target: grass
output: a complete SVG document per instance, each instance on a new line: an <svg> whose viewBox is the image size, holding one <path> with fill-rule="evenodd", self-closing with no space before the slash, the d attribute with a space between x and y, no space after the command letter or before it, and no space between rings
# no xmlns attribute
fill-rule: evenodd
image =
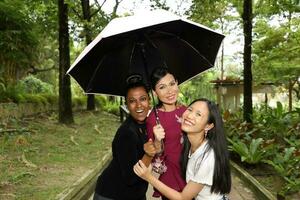
<svg viewBox="0 0 300 200"><path fill-rule="evenodd" d="M69 126L63 125L57 123L57 116L54 114L43 114L33 117L20 120L14 119L9 119L0 123L0 130L16 130L12 132L0 133L0 199L35 199L53 199L69 185L70 185L82 176L88 170L93 169L104 154L111 149L111 142L116 130L120 126L119 118L111 114L104 112L79 112L74 114L75 120L75 124Z"/></svg>

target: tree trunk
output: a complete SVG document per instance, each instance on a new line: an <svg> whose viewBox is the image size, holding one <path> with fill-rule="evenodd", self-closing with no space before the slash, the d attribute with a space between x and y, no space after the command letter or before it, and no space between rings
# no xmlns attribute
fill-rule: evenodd
<svg viewBox="0 0 300 200"><path fill-rule="evenodd" d="M223 41L222 45L221 49L222 47L221 56L221 80L224 80L224 41ZM220 18L221 26L222 33L224 33L224 23L222 18Z"/></svg>
<svg viewBox="0 0 300 200"><path fill-rule="evenodd" d="M69 124L74 122L73 118L72 107L71 91L70 82L70 76L66 75L66 72L70 66L70 54L69 43L68 20L68 8L67 4L65 4L64 0L58 0L59 25L59 123Z"/></svg>
<svg viewBox="0 0 300 200"><path fill-rule="evenodd" d="M244 116L243 116L245 121L251 123L252 121L252 112L253 114L252 107L252 74L251 67L252 63L251 59L252 49L252 16L253 18L252 9L252 0L244 0L243 12L242 16L243 20L244 38L244 103L243 107L244 111Z"/></svg>
<svg viewBox="0 0 300 200"><path fill-rule="evenodd" d="M83 14L84 26L85 37L86 45L87 46L92 40L90 25L91 18L90 5L89 0L81 0L82 10ZM95 96L92 94L88 94L87 103L87 110L95 110Z"/></svg>

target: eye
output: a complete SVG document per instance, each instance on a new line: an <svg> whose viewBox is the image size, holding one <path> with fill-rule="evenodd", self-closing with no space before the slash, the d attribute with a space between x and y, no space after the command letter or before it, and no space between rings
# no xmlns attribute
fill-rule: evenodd
<svg viewBox="0 0 300 200"><path fill-rule="evenodd" d="M163 85L159 86L159 89L161 90L166 88L166 85Z"/></svg>
<svg viewBox="0 0 300 200"><path fill-rule="evenodd" d="M146 98L148 97L144 96L140 98L140 101L146 101L148 99Z"/></svg>
<svg viewBox="0 0 300 200"><path fill-rule="evenodd" d="M135 103L137 101L134 99L129 99L128 103L131 104Z"/></svg>
<svg viewBox="0 0 300 200"><path fill-rule="evenodd" d="M193 108L189 107L186 109L191 112L193 110L191 109Z"/></svg>
<svg viewBox="0 0 300 200"><path fill-rule="evenodd" d="M171 82L170 85L171 86L172 86L176 85L176 81L175 80Z"/></svg>
<svg viewBox="0 0 300 200"><path fill-rule="evenodd" d="M196 116L199 116L200 118L201 114L200 112L196 112Z"/></svg>

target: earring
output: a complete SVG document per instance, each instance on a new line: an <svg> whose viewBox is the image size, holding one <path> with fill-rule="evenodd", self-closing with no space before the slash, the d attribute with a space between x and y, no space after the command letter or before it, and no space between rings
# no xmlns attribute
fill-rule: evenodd
<svg viewBox="0 0 300 200"><path fill-rule="evenodd" d="M205 129L205 136L204 134L205 138L207 137L208 129Z"/></svg>

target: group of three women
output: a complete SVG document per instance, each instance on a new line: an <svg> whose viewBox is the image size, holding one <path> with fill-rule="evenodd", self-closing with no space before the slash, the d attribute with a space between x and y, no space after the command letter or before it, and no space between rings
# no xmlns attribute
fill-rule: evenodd
<svg viewBox="0 0 300 200"><path fill-rule="evenodd" d="M154 197L160 197L164 199L176 199L217 200L226 199L231 187L229 159L221 115L216 104L206 99L197 99L187 107L177 104L177 99L179 92L177 81L173 74L165 68L156 68L151 75L151 86L159 102L157 107L151 111L147 119L148 112L150 108L148 91L138 74L127 78L127 87L125 95L126 102L130 115L117 131L112 144L113 159L108 166L98 178L94 196L94 200L145 200L148 186L148 182L155 187ZM152 175L152 165L154 170L160 174L158 179Z"/></svg>

